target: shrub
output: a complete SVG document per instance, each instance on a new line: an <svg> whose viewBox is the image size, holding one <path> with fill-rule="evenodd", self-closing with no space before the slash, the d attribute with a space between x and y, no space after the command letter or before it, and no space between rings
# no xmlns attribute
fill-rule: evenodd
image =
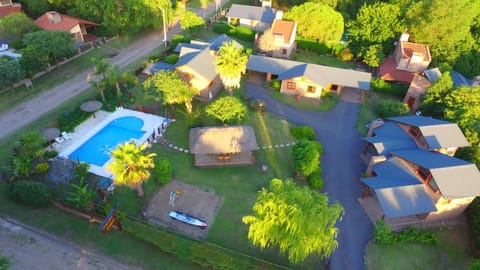
<svg viewBox="0 0 480 270"><path fill-rule="evenodd" d="M42 174L46 173L49 169L50 167L48 163L46 162L42 162L38 164L35 169L38 174Z"/></svg>
<svg viewBox="0 0 480 270"><path fill-rule="evenodd" d="M9 194L10 198L23 204L34 207L44 207L49 206L53 194L45 184L39 182L35 182L27 180L23 180L14 182L9 188Z"/></svg>
<svg viewBox="0 0 480 270"><path fill-rule="evenodd" d="M384 244L407 243L412 243L431 244L438 245L439 242L436 234L430 231L421 230L409 227L408 227L399 233L393 233L389 225L382 220L376 222L374 233L374 238L377 243Z"/></svg>
<svg viewBox="0 0 480 270"><path fill-rule="evenodd" d="M58 156L58 151L54 150L46 150L44 154L44 158L48 159L53 158Z"/></svg>
<svg viewBox="0 0 480 270"><path fill-rule="evenodd" d="M314 171L311 175L308 176L308 181L311 187L314 189L318 190L323 188L324 184L324 182L321 176L321 171L319 167L318 169Z"/></svg>
<svg viewBox="0 0 480 270"><path fill-rule="evenodd" d="M338 55L337 53L337 58L341 60L342 61L351 61L353 58L353 53L349 50L351 49L346 48L342 50L341 51Z"/></svg>
<svg viewBox="0 0 480 270"><path fill-rule="evenodd" d="M187 114L186 123L187 127L191 128L200 127L204 125L203 120L202 113L200 109L194 109L191 114Z"/></svg>
<svg viewBox="0 0 480 270"><path fill-rule="evenodd" d="M391 229L390 225L386 224L383 220L380 220L376 222L374 230L374 238L377 243L384 244L391 244L395 243L395 237L391 230Z"/></svg>
<svg viewBox="0 0 480 270"><path fill-rule="evenodd" d="M225 34L231 36L235 35L236 31L234 27L228 24L222 23L213 23L212 26L213 31L219 34Z"/></svg>
<svg viewBox="0 0 480 270"><path fill-rule="evenodd" d="M480 270L480 259L473 259L470 264L468 270Z"/></svg>
<svg viewBox="0 0 480 270"><path fill-rule="evenodd" d="M480 199L476 198L470 205L468 209L468 213L469 221L473 230L473 234L474 234L477 246L478 247L480 247Z"/></svg>
<svg viewBox="0 0 480 270"><path fill-rule="evenodd" d="M236 37L241 40L253 42L255 39L256 32L251 29L251 28L244 26L237 26L236 29Z"/></svg>
<svg viewBox="0 0 480 270"><path fill-rule="evenodd" d="M295 138L299 140L303 140L302 139L306 140L310 140L312 141L316 139L316 135L315 132L312 127L308 126L298 126L290 129L290 134Z"/></svg>
<svg viewBox="0 0 480 270"><path fill-rule="evenodd" d="M330 48L325 44L319 43L315 40L310 39L306 39L299 36L297 36L296 39L297 44L297 48L302 49L307 49L316 52L320 54L325 54L329 53Z"/></svg>
<svg viewBox="0 0 480 270"><path fill-rule="evenodd" d="M172 55L168 55L165 59L165 62L171 64L172 64L172 65L177 63L179 59L179 56L175 54L170 54Z"/></svg>
<svg viewBox="0 0 480 270"><path fill-rule="evenodd" d="M59 124L59 129L63 131L70 132L77 126L92 115L92 113L83 111L78 107L73 111L64 113L57 119ZM105 94L112 92L113 94L113 91L105 91Z"/></svg>
<svg viewBox="0 0 480 270"><path fill-rule="evenodd" d="M88 176L89 172L90 164L86 163L78 163L74 168L74 172L73 172L76 178L77 177L79 179L86 179Z"/></svg>
<svg viewBox="0 0 480 270"><path fill-rule="evenodd" d="M384 118L386 117L390 117L404 115L408 113L409 112L409 108L407 104L399 101L386 99L382 99L378 101L377 106L376 108L379 115L380 116Z"/></svg>
<svg viewBox="0 0 480 270"><path fill-rule="evenodd" d="M180 34L176 34L172 37L171 42L171 48L175 49L178 44L181 43L189 43L191 39L190 38Z"/></svg>
<svg viewBox="0 0 480 270"><path fill-rule="evenodd" d="M293 165L295 170L299 175L308 176L317 170L320 164L320 160L319 159L321 154L318 150L318 145L311 141L305 140L301 140L295 144L292 148L292 157Z"/></svg>
<svg viewBox="0 0 480 270"><path fill-rule="evenodd" d="M154 63L159 62L163 60L163 56L159 54L160 55L154 55L150 56L148 62L150 63Z"/></svg>
<svg viewBox="0 0 480 270"><path fill-rule="evenodd" d="M371 88L374 92L381 93L394 96L403 98L405 95L408 89L408 85L399 84L391 83L386 82L379 78L376 78L371 80Z"/></svg>
<svg viewBox="0 0 480 270"><path fill-rule="evenodd" d="M275 90L280 91L281 85L281 81L277 79L275 79L271 81L271 87Z"/></svg>
<svg viewBox="0 0 480 270"><path fill-rule="evenodd" d="M155 167L153 169L153 175L157 180L158 182L162 184L170 182L173 177L173 168L170 161L166 159L162 158L158 158L153 162L155 163Z"/></svg>

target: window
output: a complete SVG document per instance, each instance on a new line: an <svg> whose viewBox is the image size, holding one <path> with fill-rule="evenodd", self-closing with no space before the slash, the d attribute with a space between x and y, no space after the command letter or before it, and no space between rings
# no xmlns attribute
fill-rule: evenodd
<svg viewBox="0 0 480 270"><path fill-rule="evenodd" d="M291 90L295 90L296 88L296 83L294 82L287 82L287 89Z"/></svg>
<svg viewBox="0 0 480 270"><path fill-rule="evenodd" d="M287 49L282 49L282 54L285 55L287 54Z"/></svg>
<svg viewBox="0 0 480 270"><path fill-rule="evenodd" d="M311 93L315 93L316 87L311 85L309 85L307 89L308 92Z"/></svg>

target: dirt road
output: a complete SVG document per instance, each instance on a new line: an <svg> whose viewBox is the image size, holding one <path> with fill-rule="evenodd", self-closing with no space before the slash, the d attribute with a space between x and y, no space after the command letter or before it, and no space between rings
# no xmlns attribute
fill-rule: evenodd
<svg viewBox="0 0 480 270"><path fill-rule="evenodd" d="M135 269L137 268L121 264L109 258L96 254L93 252L79 247L75 245L65 243L57 238L46 233L29 227L14 220L8 219L0 218L0 248L3 256L11 257L11 266L10 270L37 269L63 270L64 269L79 269L83 270L116 269L120 270Z"/></svg>

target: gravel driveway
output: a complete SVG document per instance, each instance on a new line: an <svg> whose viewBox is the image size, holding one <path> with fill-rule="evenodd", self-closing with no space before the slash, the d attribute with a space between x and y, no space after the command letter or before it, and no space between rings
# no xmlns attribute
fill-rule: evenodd
<svg viewBox="0 0 480 270"><path fill-rule="evenodd" d="M251 99L262 99L266 101L268 111L285 119L294 124L311 126L317 134L317 140L323 144L324 150L321 162L325 186L322 191L328 193L330 201L339 201L344 208L346 213L342 220L337 225L340 230L338 237L339 247L331 257L330 269L347 270L352 269L356 270L365 268L363 254L368 241L372 238L372 231L373 227L370 220L357 200L361 195L360 174L365 171L365 166L360 157L362 146L360 136L355 128L355 124L359 109L359 103L340 101L334 109L328 112L309 112L290 107L280 103L273 99L264 88L250 82L246 82L245 86L247 93Z"/></svg>

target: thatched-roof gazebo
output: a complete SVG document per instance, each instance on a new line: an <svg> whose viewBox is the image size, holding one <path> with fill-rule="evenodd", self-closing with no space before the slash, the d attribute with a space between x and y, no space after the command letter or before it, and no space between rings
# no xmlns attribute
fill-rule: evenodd
<svg viewBox="0 0 480 270"><path fill-rule="evenodd" d="M253 151L259 149L252 126L230 126L228 127L206 127L192 128L190 131L190 151L194 156L194 162L195 166L213 166L236 165L248 165L254 163L254 156Z"/></svg>

